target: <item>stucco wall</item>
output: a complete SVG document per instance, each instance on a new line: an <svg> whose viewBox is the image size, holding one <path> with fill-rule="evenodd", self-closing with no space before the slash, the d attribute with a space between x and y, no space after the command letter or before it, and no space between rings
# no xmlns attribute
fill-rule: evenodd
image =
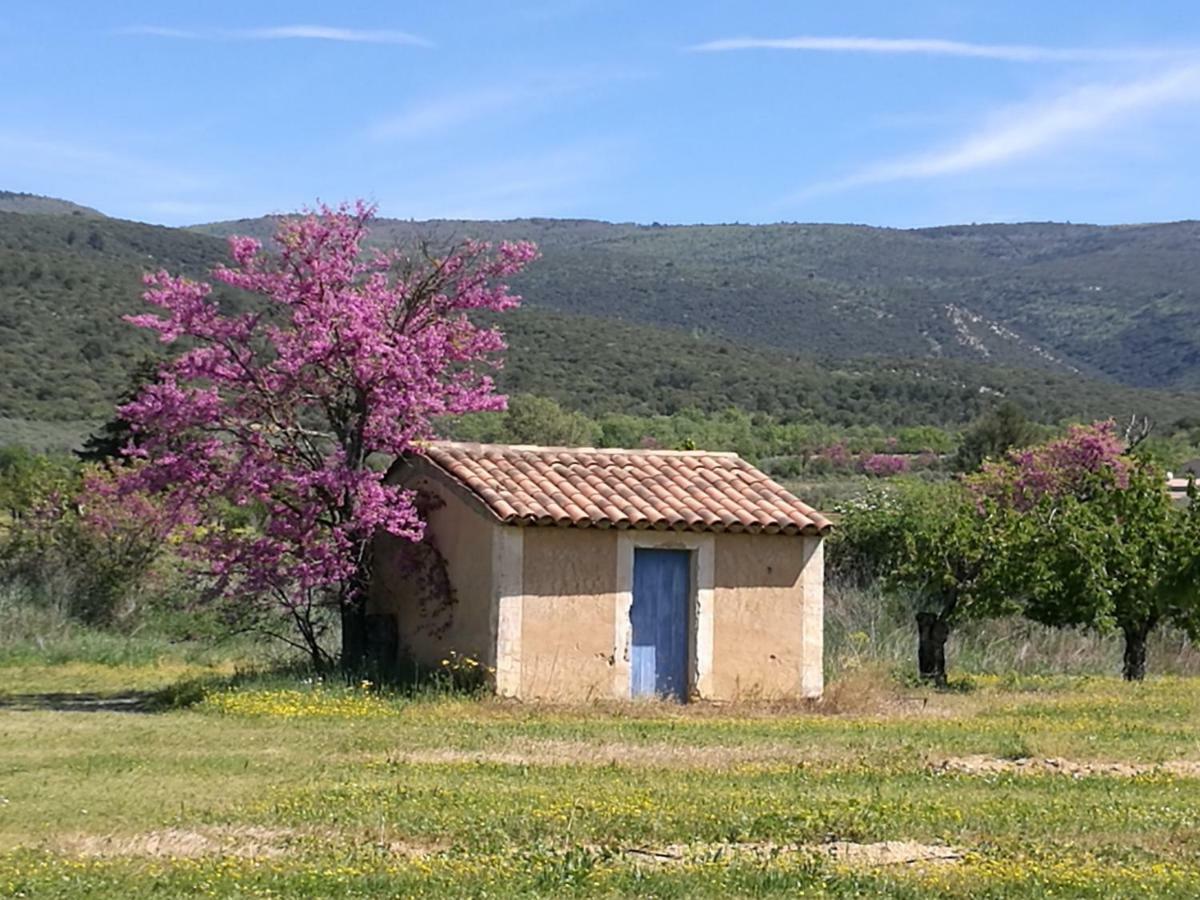
<svg viewBox="0 0 1200 900"><path fill-rule="evenodd" d="M820 628L821 581L812 579L813 570L821 561L820 539L797 536L718 533L715 552L712 686L713 698L725 700L812 696L820 694L821 641Z"/></svg>
<svg viewBox="0 0 1200 900"><path fill-rule="evenodd" d="M608 529L524 528L520 696L573 701L612 697L617 565L617 533Z"/></svg>
<svg viewBox="0 0 1200 900"><path fill-rule="evenodd" d="M406 486L427 491L441 502L429 515L429 529L444 559L457 600L445 629L437 615L421 609L421 591L402 560L406 543L384 535L377 539L375 576L368 612L393 616L401 656L433 667L451 650L472 655L495 668L498 693L529 699L576 701L629 696L629 610L634 550L638 546L680 546L695 553L689 623L690 671L700 698L724 700L819 696L822 689L823 617L823 543L820 538L774 535L648 532L499 525L438 475L418 470L405 477Z"/></svg>
<svg viewBox="0 0 1200 900"><path fill-rule="evenodd" d="M406 481L406 487L427 491L438 498L440 505L428 514L428 529L445 561L450 583L455 590L456 603L447 610L422 608L421 597L430 593L419 588L419 581L404 562L407 542L383 533L376 540L376 561L368 612L374 614L389 613L395 617L401 658L413 660L423 665L434 666L451 650L491 663L494 653L491 618L492 606L492 548L495 531L502 526L490 521L436 479L420 475Z"/></svg>

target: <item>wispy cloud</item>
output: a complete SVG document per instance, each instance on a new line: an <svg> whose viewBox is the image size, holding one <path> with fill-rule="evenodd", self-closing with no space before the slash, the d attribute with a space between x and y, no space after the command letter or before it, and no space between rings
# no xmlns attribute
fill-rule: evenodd
<svg viewBox="0 0 1200 900"><path fill-rule="evenodd" d="M846 177L813 185L786 199L792 201L873 184L949 176L1000 165L1040 154L1080 137L1133 124L1143 115L1166 108L1200 103L1200 64L1190 64L1124 84L1089 84L1040 102L1011 107L991 116L985 124L951 145L919 154L873 163Z"/></svg>
<svg viewBox="0 0 1200 900"><path fill-rule="evenodd" d="M475 91L455 94L419 101L396 115L381 119L370 126L366 132L370 138L383 141L399 141L416 140L438 135L486 117L511 109L530 94L525 89L513 87L488 87Z"/></svg>
<svg viewBox="0 0 1200 900"><path fill-rule="evenodd" d="M601 90L615 82L645 77L641 71L585 68L575 70L557 71L508 83L493 84L419 98L395 114L382 116L367 127L365 137L378 141L414 141L434 137L500 116L511 116L543 111L560 99L569 96L574 99L590 91Z"/></svg>
<svg viewBox="0 0 1200 900"><path fill-rule="evenodd" d="M337 42L403 45L428 47L433 45L428 39L404 31L381 29L356 29L318 25L291 25L238 29L188 29L151 25L136 25L117 29L116 34L194 40L246 41L261 40L313 40Z"/></svg>
<svg viewBox="0 0 1200 900"><path fill-rule="evenodd" d="M197 32L182 29L150 25L138 25L116 29L113 33L120 35L160 37L182 39L198 39L202 36Z"/></svg>
<svg viewBox="0 0 1200 900"><path fill-rule="evenodd" d="M761 38L743 37L714 40L686 48L694 52L724 52L744 50L776 50L884 54L900 54L961 57L1019 62L1118 62L1160 60L1196 52L1175 49L1138 47L1120 48L1056 47L1016 44L985 44L930 38L890 38L843 36L800 36L789 38Z"/></svg>

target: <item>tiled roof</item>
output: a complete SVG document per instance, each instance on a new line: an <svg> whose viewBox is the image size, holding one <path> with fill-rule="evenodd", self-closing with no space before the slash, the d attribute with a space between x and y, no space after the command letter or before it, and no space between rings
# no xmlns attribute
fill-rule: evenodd
<svg viewBox="0 0 1200 900"><path fill-rule="evenodd" d="M1169 478L1167 483L1169 495L1172 501L1181 504L1186 504L1190 501L1187 494L1190 478Z"/></svg>
<svg viewBox="0 0 1200 900"><path fill-rule="evenodd" d="M519 525L709 531L824 534L830 527L829 521L735 454L687 451L582 449L441 442L431 442L424 449L424 457L472 493L504 523Z"/></svg>

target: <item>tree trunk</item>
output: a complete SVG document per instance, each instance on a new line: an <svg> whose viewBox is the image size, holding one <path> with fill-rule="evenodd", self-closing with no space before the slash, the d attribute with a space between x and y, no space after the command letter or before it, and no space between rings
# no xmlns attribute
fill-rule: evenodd
<svg viewBox="0 0 1200 900"><path fill-rule="evenodd" d="M372 569L371 547L369 543L361 552L359 562L354 575L344 589L340 602L341 624L341 654L340 661L344 674L353 675L362 673L365 667L368 642L367 627L367 601Z"/></svg>
<svg viewBox="0 0 1200 900"><path fill-rule="evenodd" d="M364 671L367 637L366 620L366 596L357 596L343 600L341 607L341 645L340 664L344 672L349 675L354 675Z"/></svg>
<svg viewBox="0 0 1200 900"><path fill-rule="evenodd" d="M1152 627L1149 623L1140 623L1136 625L1124 625L1123 630L1125 642L1124 649L1123 678L1127 681L1140 681L1144 679L1146 673L1147 653L1147 639Z"/></svg>
<svg viewBox="0 0 1200 900"><path fill-rule="evenodd" d="M945 687L947 683L945 652L945 646L950 630L948 624L935 613L922 612L916 615L918 631L918 670L921 679L932 683L939 687Z"/></svg>

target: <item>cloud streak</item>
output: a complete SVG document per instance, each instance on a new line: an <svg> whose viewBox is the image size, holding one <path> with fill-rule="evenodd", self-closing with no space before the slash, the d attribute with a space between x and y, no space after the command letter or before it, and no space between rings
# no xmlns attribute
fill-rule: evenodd
<svg viewBox="0 0 1200 900"><path fill-rule="evenodd" d="M356 29L318 25L288 25L241 29L184 29L153 25L136 25L119 29L116 33L122 35L155 37L190 40L233 41L308 40L350 43L384 44L428 47L433 46L432 42L422 37L404 31L381 29Z"/></svg>
<svg viewBox="0 0 1200 900"><path fill-rule="evenodd" d="M495 87L420 101L397 115L378 120L368 130L368 137L380 141L411 141L436 136L513 108L529 96L529 91L517 88Z"/></svg>
<svg viewBox="0 0 1200 900"><path fill-rule="evenodd" d="M689 51L708 53L754 50L775 50L959 57L1017 62L1120 62L1161 60L1187 55L1187 51L1163 48L1107 48L1055 47L1015 44L983 44L931 38L906 38L902 39L847 36L800 36L789 38L758 38L746 37L715 40L687 47Z"/></svg>
<svg viewBox="0 0 1200 900"><path fill-rule="evenodd" d="M1033 156L1083 136L1132 124L1138 117L1160 109L1200 102L1200 63L1173 68L1139 80L1121 84L1089 84L1038 103L1012 107L992 117L986 124L949 146L919 154L873 163L846 177L813 185L788 198L793 201L869 185L950 176L1001 165Z"/></svg>
<svg viewBox="0 0 1200 900"><path fill-rule="evenodd" d="M503 116L512 117L544 112L564 98L575 98L606 87L614 82L644 77L641 72L627 70L613 71L589 68L559 71L508 83L490 83L448 93L421 96L393 114L381 116L366 128L365 137L382 142L419 141L488 122Z"/></svg>

